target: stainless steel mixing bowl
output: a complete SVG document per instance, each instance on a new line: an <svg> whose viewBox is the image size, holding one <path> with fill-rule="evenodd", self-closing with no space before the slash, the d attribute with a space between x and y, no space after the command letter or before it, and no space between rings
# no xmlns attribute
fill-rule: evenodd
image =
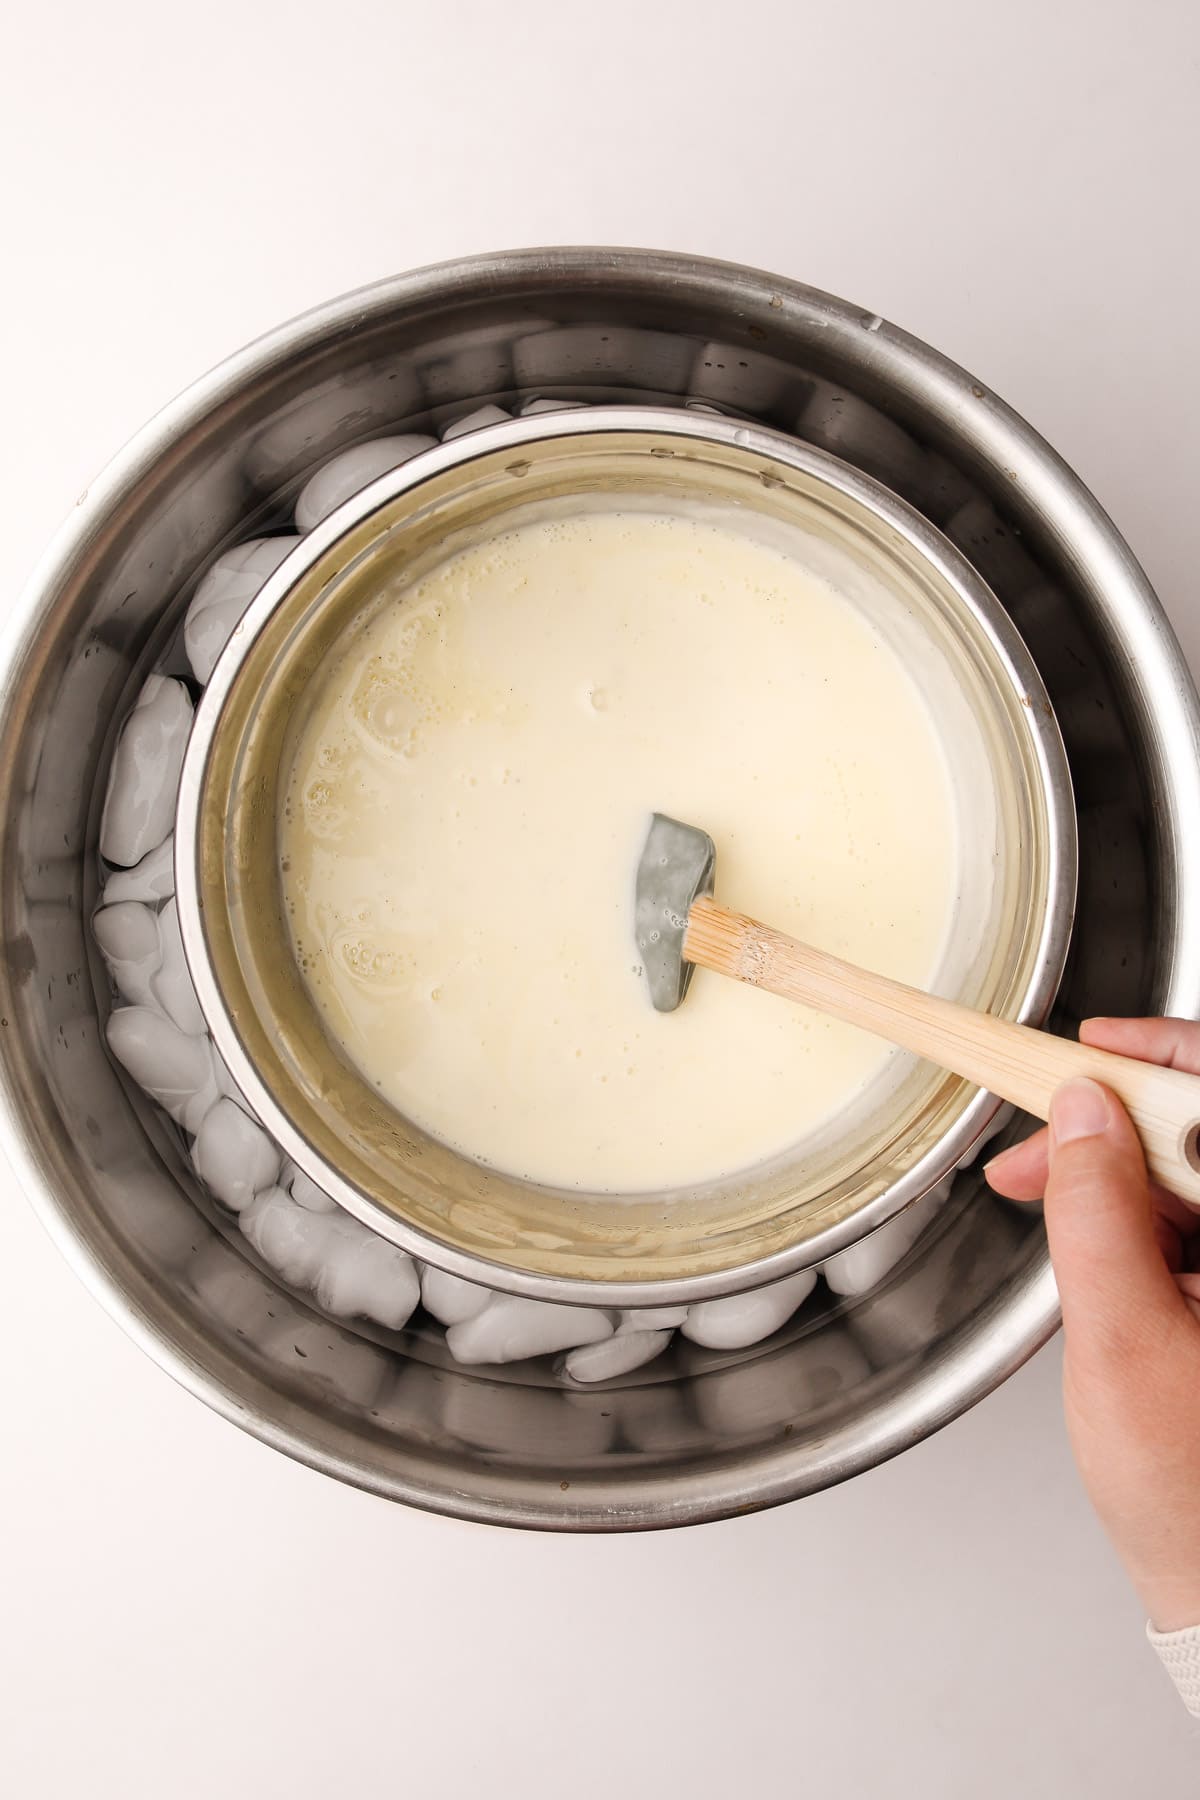
<svg viewBox="0 0 1200 1800"><path fill-rule="evenodd" d="M279 1145L337 1203L416 1256L475 1282L544 1300L625 1307L687 1304L765 1284L827 1259L950 1176L999 1110L996 1098L921 1059L903 1059L800 1150L704 1184L620 1197L540 1185L468 1159L397 1112L332 1040L296 959L272 838L312 694L363 608L466 543L588 505L696 512L790 550L843 588L910 669L943 743L958 822L957 910L935 974L938 991L999 1016L1040 1024L1056 994L1069 942L1076 889L1076 818L1063 745L1034 662L997 601L960 554L918 514L842 460L774 432L680 408L596 407L494 424L413 459L360 491L300 541L245 611L198 705L180 783L175 858L179 925L202 1011L239 1088ZM479 868L477 880L504 882L504 868ZM572 820L562 818L563 852L570 854Z"/></svg>
<svg viewBox="0 0 1200 1800"><path fill-rule="evenodd" d="M1056 1299L1038 1219L987 1196L969 1170L935 1225L881 1290L856 1303L813 1302L771 1343L728 1357L677 1344L666 1358L605 1391L567 1392L535 1364L483 1373L455 1368L436 1335L418 1329L378 1342L325 1320L248 1261L200 1193L172 1129L121 1080L102 1047L108 988L89 946L98 804L123 698L174 633L196 574L219 548L282 520L305 475L339 447L403 426L439 425L482 401L539 395L678 403L686 394L789 431L879 477L948 535L999 595L1037 659L1067 744L1079 812L1080 880L1076 932L1055 1022L1068 1031L1084 1013L1200 1009L1200 712L1178 649L1142 572L1103 512L1043 442L979 383L875 315L755 271L677 257L580 249L499 255L405 276L321 308L239 354L162 413L94 485L45 559L11 625L0 669L0 929L0 1033L4 1142L47 1226L102 1302L168 1370L233 1420L315 1467L398 1499L477 1519L561 1528L634 1529L688 1522L777 1502L841 1479L917 1441L997 1385L1055 1329Z"/></svg>

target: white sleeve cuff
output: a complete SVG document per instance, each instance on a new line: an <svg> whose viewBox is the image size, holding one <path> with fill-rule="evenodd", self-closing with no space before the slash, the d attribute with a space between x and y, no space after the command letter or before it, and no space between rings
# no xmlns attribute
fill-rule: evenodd
<svg viewBox="0 0 1200 1800"><path fill-rule="evenodd" d="M1157 1652L1190 1714L1200 1718L1200 1625L1161 1634L1147 1624L1147 1637Z"/></svg>

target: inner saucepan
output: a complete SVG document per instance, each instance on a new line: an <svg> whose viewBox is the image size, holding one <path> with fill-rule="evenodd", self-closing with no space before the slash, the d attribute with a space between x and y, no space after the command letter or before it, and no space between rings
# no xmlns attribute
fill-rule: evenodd
<svg viewBox="0 0 1200 1800"><path fill-rule="evenodd" d="M843 463L774 434L715 418L629 408L515 421L444 446L385 476L312 531L260 593L231 640L201 700L181 786L176 879L183 937L203 1011L238 1084L291 1157L345 1208L428 1262L497 1287L546 1298L618 1305L671 1304L744 1289L826 1258L903 1207L952 1170L984 1128L997 1103L961 1079L899 1054L833 1119L789 1149L733 1176L637 1194L582 1191L512 1177L452 1149L391 1106L331 1038L296 960L281 878L278 833L289 769L324 673L379 590L410 584L453 553L524 525L597 511L701 517L794 557L848 601L903 663L937 729L953 794L956 896L932 985L938 992L1005 1017L1040 1022L1053 999L1069 939L1075 884L1074 814L1065 757L1047 698L1024 645L992 594L946 541L893 496ZM915 792L906 826L920 841L924 796ZM480 889L504 880L503 868L479 866ZM781 795L804 771L780 771Z"/></svg>

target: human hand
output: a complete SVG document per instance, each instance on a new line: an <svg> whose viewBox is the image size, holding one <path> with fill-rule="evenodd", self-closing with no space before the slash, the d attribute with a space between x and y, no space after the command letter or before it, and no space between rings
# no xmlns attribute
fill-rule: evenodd
<svg viewBox="0 0 1200 1800"><path fill-rule="evenodd" d="M1116 1097L1092 1081L1072 1081L1053 1098L1050 1126L993 1159L984 1172L991 1187L1012 1200L1044 1199L1046 1227L1062 1305L1065 1337L1064 1400L1069 1435L1083 1481L1157 1631L1168 1632L1200 1624L1200 1215L1149 1179L1136 1130ZM1200 1023L1153 1019L1089 1019L1079 1030L1084 1043L1200 1076Z"/></svg>

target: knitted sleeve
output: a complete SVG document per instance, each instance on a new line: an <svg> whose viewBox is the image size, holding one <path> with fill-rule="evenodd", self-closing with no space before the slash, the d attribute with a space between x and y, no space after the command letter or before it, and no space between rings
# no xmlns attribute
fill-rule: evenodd
<svg viewBox="0 0 1200 1800"><path fill-rule="evenodd" d="M1200 1717L1200 1625L1161 1634L1148 1624L1147 1635L1174 1683L1189 1712L1196 1717Z"/></svg>

